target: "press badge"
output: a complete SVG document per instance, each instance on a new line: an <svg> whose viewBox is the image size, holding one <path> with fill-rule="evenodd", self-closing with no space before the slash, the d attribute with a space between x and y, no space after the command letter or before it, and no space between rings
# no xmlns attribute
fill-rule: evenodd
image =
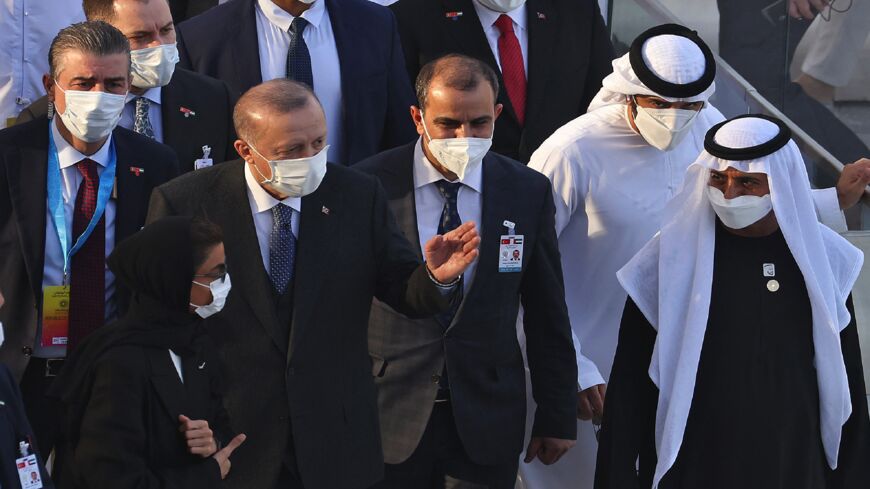
<svg viewBox="0 0 870 489"><path fill-rule="evenodd" d="M509 234L500 236L499 265L499 272L504 273L521 272L522 268L523 250L524 236L515 234L515 223L506 220L503 225L508 228Z"/></svg>
<svg viewBox="0 0 870 489"><path fill-rule="evenodd" d="M35 454L26 455L29 451L29 443L21 441L20 446L22 456L16 459L16 465L22 489L42 489L43 485L37 459Z"/></svg>
<svg viewBox="0 0 870 489"><path fill-rule="evenodd" d="M202 146L203 156L201 159L196 159L194 163L195 167L195 171L213 166L213 161L210 157L211 148L208 145Z"/></svg>
<svg viewBox="0 0 870 489"><path fill-rule="evenodd" d="M66 345L68 340L70 290L69 286L47 286L43 290L42 329L41 345L45 347Z"/></svg>

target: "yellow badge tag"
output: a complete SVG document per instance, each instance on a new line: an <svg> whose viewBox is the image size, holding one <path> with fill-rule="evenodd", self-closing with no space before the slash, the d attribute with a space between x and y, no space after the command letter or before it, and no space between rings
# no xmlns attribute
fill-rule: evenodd
<svg viewBox="0 0 870 489"><path fill-rule="evenodd" d="M66 345L68 340L70 291L69 286L46 286L43 291L42 332L41 343L42 347L61 346Z"/></svg>
<svg viewBox="0 0 870 489"><path fill-rule="evenodd" d="M10 117L6 119L6 128L11 127L15 125L17 120L17 117Z"/></svg>

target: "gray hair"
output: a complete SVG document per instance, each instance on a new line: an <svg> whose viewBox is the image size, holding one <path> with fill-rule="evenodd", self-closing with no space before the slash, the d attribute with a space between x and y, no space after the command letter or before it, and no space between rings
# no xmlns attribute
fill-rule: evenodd
<svg viewBox="0 0 870 489"><path fill-rule="evenodd" d="M248 142L256 141L259 131L256 121L250 116L254 113L264 110L274 114L284 114L307 107L313 102L322 108L321 104L312 89L306 84L284 78L277 78L253 87L243 94L234 108L233 119L235 130L238 137Z"/></svg>
<svg viewBox="0 0 870 489"><path fill-rule="evenodd" d="M103 21L87 21L71 25L61 30L53 40L50 46L48 58L51 76L56 79L62 68L62 58L68 51L77 51L98 56L106 56L116 54L125 54L128 61L128 71L130 64L130 46L128 40L118 29Z"/></svg>
<svg viewBox="0 0 870 489"><path fill-rule="evenodd" d="M420 108L424 109L427 102L429 89L434 79L438 79L447 87L462 91L471 91L476 89L481 82L485 82L489 84L494 92L494 100L498 97L499 87L498 78L494 70L485 63L475 58L459 54L447 54L428 63L422 67L417 77L415 85L416 94Z"/></svg>

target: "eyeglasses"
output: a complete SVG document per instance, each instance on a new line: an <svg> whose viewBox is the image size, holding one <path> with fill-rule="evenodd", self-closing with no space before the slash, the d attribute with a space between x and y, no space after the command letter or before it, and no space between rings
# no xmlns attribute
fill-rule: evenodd
<svg viewBox="0 0 870 489"><path fill-rule="evenodd" d="M207 274L194 274L193 277L198 278L196 277L211 279L207 282L210 283L217 281L220 283L224 283L229 272L225 269L222 271L217 273ZM195 281L194 279L194 283L198 283Z"/></svg>

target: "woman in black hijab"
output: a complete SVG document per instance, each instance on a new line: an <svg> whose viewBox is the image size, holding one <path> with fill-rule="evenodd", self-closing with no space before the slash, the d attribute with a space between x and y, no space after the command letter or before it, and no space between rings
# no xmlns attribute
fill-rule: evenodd
<svg viewBox="0 0 870 489"><path fill-rule="evenodd" d="M186 217L167 217L155 222L117 246L107 262L118 281L133 292L130 308L124 317L92 334L76 349L52 387L52 393L63 401L65 438L58 455L59 473L54 473L59 487L85 489L215 488L230 470L229 454L244 441L244 435L232 436L217 384L218 363L204 333L202 319L221 310L230 288L220 228L208 221Z"/></svg>

